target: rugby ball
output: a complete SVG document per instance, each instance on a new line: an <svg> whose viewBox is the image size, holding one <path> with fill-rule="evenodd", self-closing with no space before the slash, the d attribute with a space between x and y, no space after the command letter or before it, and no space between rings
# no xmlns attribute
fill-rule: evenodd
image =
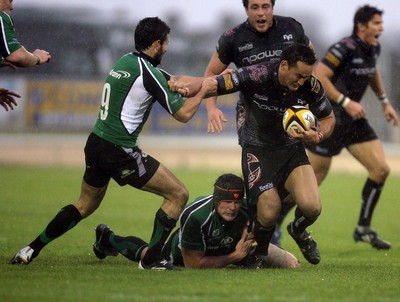
<svg viewBox="0 0 400 302"><path fill-rule="evenodd" d="M306 131L310 129L312 124L315 120L314 116L310 110L307 107L303 106L297 105L286 109L285 113L284 114L282 122L284 130L287 131L293 128L302 128Z"/></svg>

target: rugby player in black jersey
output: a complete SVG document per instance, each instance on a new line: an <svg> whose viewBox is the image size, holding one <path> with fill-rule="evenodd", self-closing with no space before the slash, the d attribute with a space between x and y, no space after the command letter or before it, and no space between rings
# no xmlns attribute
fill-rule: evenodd
<svg viewBox="0 0 400 302"><path fill-rule="evenodd" d="M366 111L361 102L368 85L374 91L381 105L385 118L395 126L399 124L398 117L387 97L380 73L376 66L378 57L380 53L380 45L378 39L384 30L382 17L383 11L368 5L364 5L357 10L354 17L352 35L344 38L331 46L322 60L317 66L316 73L318 78L326 89L327 96L331 102L337 119L336 127L331 137L319 144L308 146L310 161L314 169L319 185L328 173L333 157L339 154L343 148L347 149L351 155L367 169L368 177L361 193L362 199L361 210L356 228L353 235L355 241L365 242L377 249L390 249L390 243L380 238L370 226L375 207L377 204L386 179L390 171L381 142L366 118Z"/></svg>
<svg viewBox="0 0 400 302"><path fill-rule="evenodd" d="M290 17L274 15L275 0L242 0L247 17L246 21L224 32L219 39L216 50L212 56L205 72L205 76L219 75L226 67L232 63L238 68L264 62L278 62L282 51L295 43L301 43L308 45L312 48L311 40L305 35L302 25L296 20ZM214 133L215 132L220 133L222 130L222 123L227 121L223 113L216 105L217 100L215 97L207 100L206 103L208 115L208 132ZM283 205L275 234L272 240L273 243L280 245L280 238L281 232L279 228L285 216L295 204L286 201ZM244 121L244 114L243 97L240 92L236 110L236 120L238 133L240 131Z"/></svg>

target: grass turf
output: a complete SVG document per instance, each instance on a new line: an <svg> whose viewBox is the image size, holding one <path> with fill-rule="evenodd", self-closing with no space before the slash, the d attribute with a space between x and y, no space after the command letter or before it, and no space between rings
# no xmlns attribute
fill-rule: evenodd
<svg viewBox="0 0 400 302"><path fill-rule="evenodd" d="M33 240L64 205L75 201L79 193L83 170L72 168L15 167L2 165L0 176L0 219L1 223L0 234L0 301L127 301L342 301L383 301L400 301L400 246L399 242L398 205L400 176L390 176L377 206L372 224L383 238L392 242L392 249L388 251L378 251L363 243L353 243L352 234L360 209L360 193L365 180L365 175L337 174L331 173L321 187L323 211L318 221L310 229L320 248L322 260L317 267L307 263L303 258L298 248L284 229L282 243L284 248L292 252L301 260L302 268L298 270L269 270L247 271L227 268L204 270L185 269L178 272L138 271L136 263L130 262L122 256L107 258L101 262L94 256L91 246L94 240L94 227L100 223L108 223L116 233L123 235L133 234L148 240L151 234L154 215L161 202L161 198L148 193L111 183L107 194L100 208L91 216L81 222L78 226L47 246L29 266L13 266L6 263L21 248ZM220 174L233 171L181 170L173 170L188 187L191 197L211 193L212 184ZM284 225L294 216L292 211Z"/></svg>

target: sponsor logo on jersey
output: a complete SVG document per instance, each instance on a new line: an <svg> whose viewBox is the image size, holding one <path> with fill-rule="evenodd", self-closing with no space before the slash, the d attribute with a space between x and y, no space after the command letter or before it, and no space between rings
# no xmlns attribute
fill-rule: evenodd
<svg viewBox="0 0 400 302"><path fill-rule="evenodd" d="M112 69L109 74L111 76L117 79L126 78L128 78L132 75L129 72L121 70L115 71Z"/></svg>
<svg viewBox="0 0 400 302"><path fill-rule="evenodd" d="M272 183L268 183L265 185L259 186L259 190L262 192L270 189L273 188L273 183L271 182Z"/></svg>
<svg viewBox="0 0 400 302"><path fill-rule="evenodd" d="M354 68L350 69L350 73L354 74L358 76L366 75L371 76L375 73L375 67L371 67L367 68Z"/></svg>
<svg viewBox="0 0 400 302"><path fill-rule="evenodd" d="M293 40L293 38L292 34L284 34L283 37L284 40L289 40L287 41Z"/></svg>
<svg viewBox="0 0 400 302"><path fill-rule="evenodd" d="M258 61L266 61L267 58L270 62L271 60L271 58L278 58L281 56L282 50L267 50L251 56L243 58L242 62L247 65L250 65Z"/></svg>
<svg viewBox="0 0 400 302"><path fill-rule="evenodd" d="M353 64L363 64L364 62L365 61L361 58L354 58L352 61Z"/></svg>
<svg viewBox="0 0 400 302"><path fill-rule="evenodd" d="M233 238L231 237L226 237L221 240L221 245L225 246L231 244L233 242Z"/></svg>
<svg viewBox="0 0 400 302"><path fill-rule="evenodd" d="M249 43L243 46L239 46L238 48L239 52L244 52L242 51L250 50L254 48L253 44Z"/></svg>
<svg viewBox="0 0 400 302"><path fill-rule="evenodd" d="M263 110L274 111L278 111L283 115L284 111L285 113L286 108L277 106L275 105L262 104L254 100L253 101L259 108L259 109Z"/></svg>

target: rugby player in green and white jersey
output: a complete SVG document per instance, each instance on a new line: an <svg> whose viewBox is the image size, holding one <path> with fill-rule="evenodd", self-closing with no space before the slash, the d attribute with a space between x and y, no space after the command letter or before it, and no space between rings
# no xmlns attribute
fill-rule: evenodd
<svg viewBox="0 0 400 302"><path fill-rule="evenodd" d="M135 52L123 56L113 67L105 81L99 115L92 132L89 136L85 148L86 169L83 178L80 197L75 203L65 206L54 218L37 238L21 250L10 260L10 264L29 264L47 244L62 235L96 210L104 198L110 179L114 179L120 186L127 185L162 196L164 201L155 216L154 227L146 255L139 264L140 269L170 270L174 268L169 262L162 258L161 251L164 244L173 229L188 199L188 191L182 182L176 178L174 174L154 158L142 151L137 144L137 139L148 117L154 102L160 103L177 121L186 122L193 117L204 97L216 92L216 80L182 76L175 78L192 84L193 89L197 94L185 100L180 93L171 91L168 85L169 75L156 67L167 50L170 29L168 25L157 17L141 19L135 30ZM188 87L181 91L186 97L191 95Z"/></svg>
<svg viewBox="0 0 400 302"><path fill-rule="evenodd" d="M301 266L295 256L274 245L270 244L267 260L260 267L252 256L256 244L252 234L248 232L248 218L244 193L244 184L241 178L233 174L223 174L216 181L214 185L214 191L212 195L198 197L189 205L185 208L180 217L180 228L174 232L164 246L162 255L176 266L183 266L193 268L219 268L234 265L245 268L260 268L264 267L285 268L297 268ZM96 229L96 238L93 249L98 259L103 259L107 256L116 256L120 254L132 261L138 262L145 256L148 245L143 239L133 236L122 237L116 234L105 224L99 224Z"/></svg>

